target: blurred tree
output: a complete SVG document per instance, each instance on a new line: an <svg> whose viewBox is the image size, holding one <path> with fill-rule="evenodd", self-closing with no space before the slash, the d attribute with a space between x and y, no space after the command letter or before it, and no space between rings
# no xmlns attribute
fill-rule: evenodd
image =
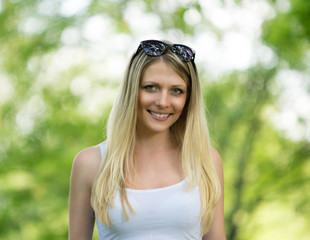
<svg viewBox="0 0 310 240"><path fill-rule="evenodd" d="M216 34L221 35L220 31L210 23L203 13L199 1L186 1L186 4L172 4L173 8L162 8L163 1L146 0L142 1L83 1L87 5L79 6L77 2L69 8L65 6L71 1L35 0L19 1L1 0L0 8L0 88L5 88L0 99L0 239L67 239L67 212L70 171L73 157L78 151L92 144L96 144L104 138L106 122L110 107L108 103L95 110L102 116L96 118L80 111L85 96L74 93L71 80L84 75L91 79L94 86L116 88L118 84L109 82L104 78L93 77L88 62L81 61L69 67L65 66L66 61L58 58L65 47L64 36L73 29L80 33L88 19L96 15L104 16L110 19L111 26L116 33L132 34L132 27L124 17L129 4L142 4L141 9L147 13L155 13L159 18L161 31L177 30L193 36L200 24L189 25L185 18L188 8L200 14L202 24L208 25ZM278 12L274 18L264 24L262 39L278 54L279 64L268 70L259 65L245 71L239 71L223 77L220 81L208 83L205 90L214 146L221 152L224 161L225 179L225 219L228 239L269 239L262 237L262 231L270 234L271 230L264 228L264 220L271 218L264 211L271 211L270 203L284 204L285 215L294 212L293 219L302 221L301 228L297 228L293 236L303 240L309 232L309 222L306 218L306 214L309 210L309 163L309 141L295 142L284 137L270 122L270 116L276 109L275 102L281 90L275 93L275 76L284 66L306 71L310 66L306 60L309 49L309 17L310 5L303 0L290 0L290 10L283 12ZM92 43L82 37L74 43L85 49ZM270 225L289 236L287 229L278 226L279 217ZM207 73L201 68L201 80L208 79ZM74 40L70 34L69 41ZM99 239L95 233L94 239Z"/></svg>
<svg viewBox="0 0 310 240"><path fill-rule="evenodd" d="M308 161L310 157L310 143L306 141L296 142L286 139L271 126L268 114L273 113L277 96L274 94L275 76L280 70L287 67L286 61L289 67L309 71L309 62L306 61L309 50L309 38L310 26L306 16L310 14L310 4L305 1L293 0L289 2L290 8L284 13L277 13L276 17L264 23L262 38L266 44L274 49L279 59L279 64L269 71L259 67L248 70L246 80L240 85L245 73L239 72L230 76L225 85L231 92L226 91L225 97L220 102L220 106L212 106L212 109L220 109L227 114L218 114L214 112L215 116L227 120L222 126L223 120L219 119L220 124L215 128L225 130L217 133L217 143L224 152L225 166L232 172L227 175L226 182L231 182L227 190L229 211L226 217L227 236L229 240L238 239L261 239L264 234L255 232L260 228L264 220L259 221L255 220L255 211L272 202L286 203L287 208L296 213L296 219L300 218L307 222L301 229L298 239L306 239L308 234L306 230L309 226L309 222L303 212L308 212L310 208L308 200L310 195L300 190L310 188ZM220 95L215 97L211 95L209 100L212 105L212 99L221 99ZM281 236L290 238L286 233L277 235L277 240ZM230 103L238 93L238 102ZM268 239L276 239L273 235L269 234ZM271 1L276 3L281 5L280 1ZM269 218L268 214L262 217ZM296 231L292 228L291 232Z"/></svg>
<svg viewBox="0 0 310 240"><path fill-rule="evenodd" d="M278 6L274 5L277 12L276 17L269 21L265 22L262 38L267 44L273 48L281 60L288 62L289 66L296 69L300 69L309 68L309 64L305 60L308 51L310 46L310 24L309 20L310 8L310 2L301 0L292 0L280 2L282 1L270 1L276 4L283 4L288 6L286 11L280 11Z"/></svg>

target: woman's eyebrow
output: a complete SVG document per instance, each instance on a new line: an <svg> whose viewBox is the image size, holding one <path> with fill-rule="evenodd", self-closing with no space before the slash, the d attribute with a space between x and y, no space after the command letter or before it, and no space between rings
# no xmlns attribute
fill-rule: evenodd
<svg viewBox="0 0 310 240"><path fill-rule="evenodd" d="M144 81L140 83L142 84L148 84L161 85L157 82L155 81L146 80L148 81ZM186 84L176 84L172 85L169 86L173 87L182 87L186 88Z"/></svg>
<svg viewBox="0 0 310 240"><path fill-rule="evenodd" d="M155 81L143 81L140 83L145 84L150 84L159 85L159 83Z"/></svg>
<svg viewBox="0 0 310 240"><path fill-rule="evenodd" d="M172 87L182 87L186 88L186 87L185 83L184 85L182 84L178 84L176 85L172 85Z"/></svg>

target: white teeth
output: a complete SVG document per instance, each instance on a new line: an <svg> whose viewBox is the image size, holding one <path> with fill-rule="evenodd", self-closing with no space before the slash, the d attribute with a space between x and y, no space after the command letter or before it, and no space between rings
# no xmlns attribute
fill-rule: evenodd
<svg viewBox="0 0 310 240"><path fill-rule="evenodd" d="M152 115L158 117L162 118L166 118L170 115L168 114L162 114L151 112Z"/></svg>

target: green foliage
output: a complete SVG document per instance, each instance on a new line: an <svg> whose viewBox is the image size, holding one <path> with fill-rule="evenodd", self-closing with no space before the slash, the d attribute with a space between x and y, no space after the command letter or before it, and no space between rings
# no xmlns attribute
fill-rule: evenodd
<svg viewBox="0 0 310 240"><path fill-rule="evenodd" d="M0 239L66 239L68 232L68 198L70 174L72 161L77 152L104 139L107 120L111 106L107 103L97 109L97 117L81 111L83 96L73 93L71 87L72 79L90 72L89 65L81 63L64 70L48 69L53 61L53 56L65 46L61 39L64 31L69 28L81 29L83 24L90 17L96 15L106 16L111 19L111 26L116 33L131 34L130 26L123 17L126 7L133 3L142 4L145 12L156 14L160 20L162 31L177 30L187 34L194 34L198 25L189 25L184 19L184 14L190 9L196 9L204 21L202 8L195 0L171 10L161 10L160 1L103 1L93 0L86 10L72 16L63 16L59 11L60 1L5 1L1 2L0 19L0 87L5 86L10 93L0 104ZM310 8L310 1L292 0L290 10L285 13L279 13L272 19L264 23L262 37L265 42L274 49L281 63L270 70L257 65L245 71L238 71L222 77L216 82L204 82L204 92L213 144L220 152L224 162L225 184L225 216L227 239L306 239L309 233L310 222L306 215L310 210L309 200L310 144L305 140L298 142L288 139L270 123L270 116L276 109L277 94L272 90L276 75L282 66L282 62L288 62L291 68L306 69L310 65L305 61L306 53L309 49L310 23L308 19ZM97 87L103 87L115 89L117 84L90 77L91 83ZM284 218L290 219L288 223L297 222L291 230L278 224ZM270 228L283 232L278 236L274 236ZM83 38L77 44L84 46L89 43ZM209 79L202 68L201 79ZM27 27L27 21L34 21L31 28ZM45 12L39 11L41 5L45 5ZM46 6L50 6L50 11L46 11ZM94 239L98 239L96 229Z"/></svg>
<svg viewBox="0 0 310 240"><path fill-rule="evenodd" d="M310 24L309 20L310 10L310 2L301 0L290 0L291 8L289 12L285 13L280 13L274 18L264 24L264 31L262 36L266 43L272 46L276 51L278 56L289 63L292 68L302 69L306 67L304 60L305 55L310 46Z"/></svg>

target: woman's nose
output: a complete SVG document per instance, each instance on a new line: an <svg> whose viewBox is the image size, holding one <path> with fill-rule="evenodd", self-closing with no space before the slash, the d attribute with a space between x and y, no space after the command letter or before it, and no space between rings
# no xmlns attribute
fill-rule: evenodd
<svg viewBox="0 0 310 240"><path fill-rule="evenodd" d="M167 91L161 91L158 95L157 102L156 100L156 105L160 107L165 108L169 107L170 103L169 94Z"/></svg>

